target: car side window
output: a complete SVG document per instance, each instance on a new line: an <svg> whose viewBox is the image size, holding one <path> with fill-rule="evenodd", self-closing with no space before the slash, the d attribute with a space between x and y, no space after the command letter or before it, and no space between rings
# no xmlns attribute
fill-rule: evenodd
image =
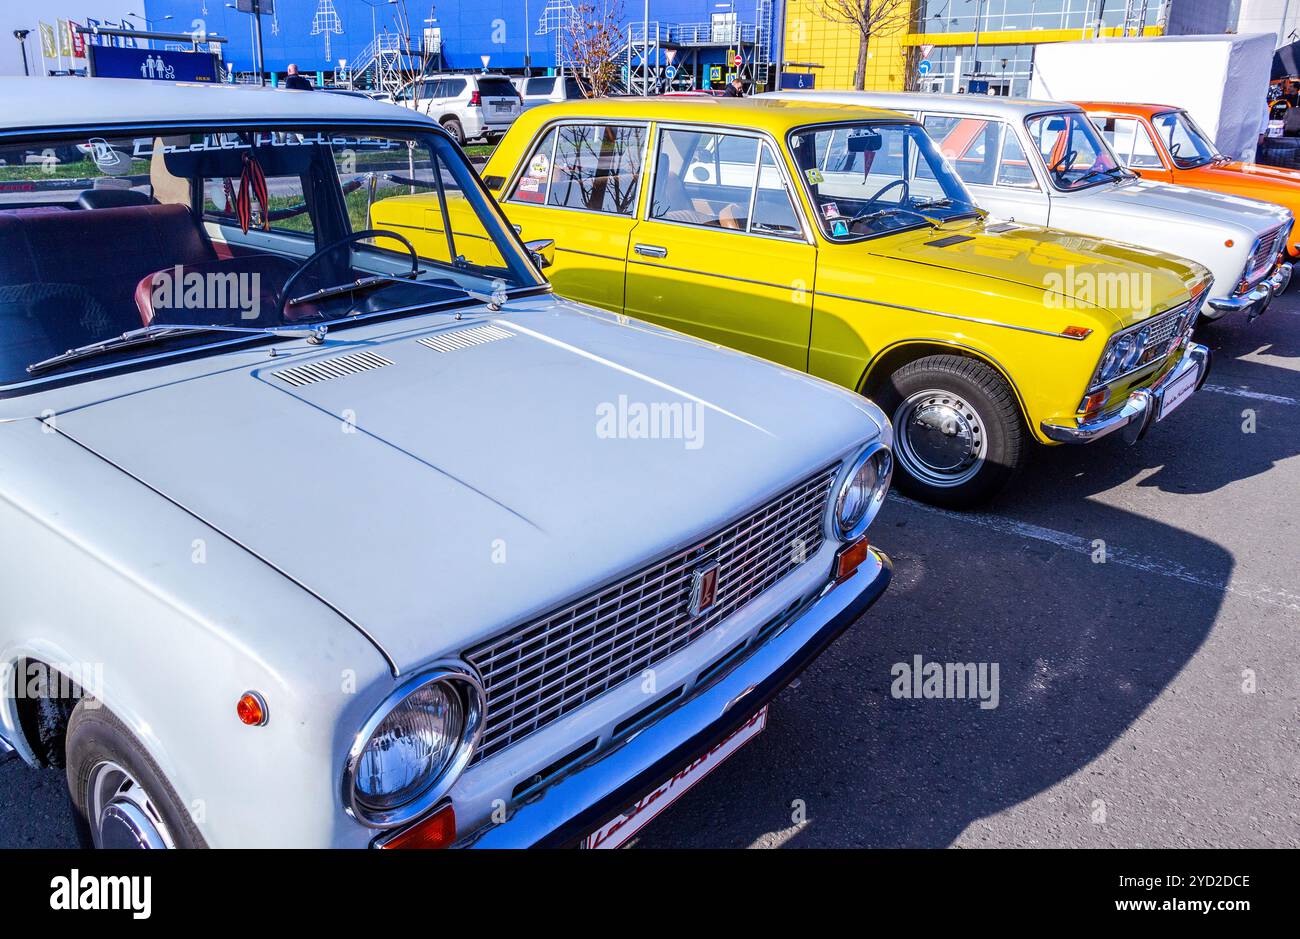
<svg viewBox="0 0 1300 939"><path fill-rule="evenodd" d="M536 77L527 79L525 86L525 93L528 95L549 95L553 90L555 81L555 77Z"/></svg>
<svg viewBox="0 0 1300 939"><path fill-rule="evenodd" d="M777 162L768 144L750 136L668 129L661 132L649 218L702 226L786 237L800 237L801 230Z"/></svg>
<svg viewBox="0 0 1300 939"><path fill-rule="evenodd" d="M467 84L464 79L452 79L450 80L444 80L440 83L439 98L458 98L464 94Z"/></svg>
<svg viewBox="0 0 1300 939"><path fill-rule="evenodd" d="M927 115L922 122L926 132L938 144L941 151L960 177L968 184L990 185L994 183L1002 126L1000 122L981 118L962 118L939 115Z"/></svg>
<svg viewBox="0 0 1300 939"><path fill-rule="evenodd" d="M1125 166L1137 168L1162 168L1162 163L1146 125L1134 118L1104 117L1096 117L1091 120Z"/></svg>
<svg viewBox="0 0 1300 939"><path fill-rule="evenodd" d="M1031 165L1016 133L1012 128L1004 126L1003 131L1001 151L997 175L997 185L1002 186L1029 189L1039 188Z"/></svg>
<svg viewBox="0 0 1300 939"><path fill-rule="evenodd" d="M511 196L511 201L576 209L631 217L635 212L647 129L640 125L614 125L584 124L557 126L544 136L529 158Z"/></svg>

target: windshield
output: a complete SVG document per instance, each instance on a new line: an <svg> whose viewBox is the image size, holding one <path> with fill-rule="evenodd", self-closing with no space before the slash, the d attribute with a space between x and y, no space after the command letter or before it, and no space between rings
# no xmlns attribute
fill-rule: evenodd
<svg viewBox="0 0 1300 939"><path fill-rule="evenodd" d="M281 335L300 334L319 324L345 325L357 318L465 302L543 283L458 149L444 137L386 127L251 127L244 125L63 139L0 141L0 386L108 365L267 335L265 330L292 327ZM37 370L28 367L65 352L109 340L108 349ZM168 325L227 327L225 332L156 329ZM156 327L120 346L111 340L144 327ZM331 288L359 281L363 285L334 293ZM356 235L372 228L385 234Z"/></svg>
<svg viewBox="0 0 1300 939"><path fill-rule="evenodd" d="M1205 165L1220 157L1216 147L1185 111L1172 111L1155 115L1152 121L1157 133L1163 141L1176 165L1181 168L1192 168Z"/></svg>
<svg viewBox="0 0 1300 939"><path fill-rule="evenodd" d="M980 214L966 189L919 124L910 123L871 123L824 125L795 131L790 138L791 151L824 235L836 241L851 241Z"/></svg>
<svg viewBox="0 0 1300 939"><path fill-rule="evenodd" d="M1067 191L1087 188L1130 175L1120 164L1084 112L1065 112L1032 117L1026 121L1026 127L1052 183L1058 189Z"/></svg>

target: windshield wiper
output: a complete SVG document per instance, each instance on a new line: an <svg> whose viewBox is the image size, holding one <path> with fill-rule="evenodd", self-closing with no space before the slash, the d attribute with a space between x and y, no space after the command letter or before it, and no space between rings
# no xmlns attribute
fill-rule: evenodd
<svg viewBox="0 0 1300 939"><path fill-rule="evenodd" d="M415 285L437 289L445 292L458 291L466 298L485 303L492 312L498 312L509 297L504 290L495 291L490 295L466 289L457 284L422 281L411 277L377 274L362 277L350 282L319 289L308 294L292 298L286 302L286 306L293 306L380 286L386 286L394 284Z"/></svg>
<svg viewBox="0 0 1300 939"><path fill-rule="evenodd" d="M1124 167L1118 165L1107 169L1091 169L1088 171L1075 182L1075 186L1097 176L1102 176L1110 178L1117 181L1122 178L1129 178L1137 175L1128 172Z"/></svg>
<svg viewBox="0 0 1300 939"><path fill-rule="evenodd" d="M315 345L322 342L327 332L325 325L262 327L245 327L193 324L153 324L126 332L118 336L72 349L58 355L27 365L26 371L33 375L64 364L105 353L148 343L160 338L166 338L210 331L272 336L286 338L304 338Z"/></svg>
<svg viewBox="0 0 1300 939"><path fill-rule="evenodd" d="M871 213L854 217L850 222L868 221L888 215L898 213L905 213L919 218L935 229L940 227L941 221L916 210L900 206L894 206Z"/></svg>

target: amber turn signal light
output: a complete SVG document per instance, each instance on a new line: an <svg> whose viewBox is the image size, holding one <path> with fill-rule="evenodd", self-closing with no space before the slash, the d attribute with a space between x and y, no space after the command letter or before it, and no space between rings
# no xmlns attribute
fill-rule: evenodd
<svg viewBox="0 0 1300 939"><path fill-rule="evenodd" d="M237 715L242 723L251 726L262 726L266 724L269 718L269 713L264 700L256 691L246 691L237 702Z"/></svg>
<svg viewBox="0 0 1300 939"><path fill-rule="evenodd" d="M456 836L456 823L453 806L449 804L407 829L391 837L378 846L383 849L442 849L452 845Z"/></svg>
<svg viewBox="0 0 1300 939"><path fill-rule="evenodd" d="M835 570L836 581L842 581L852 576L867 558L869 550L869 541L865 536L842 547L837 555Z"/></svg>

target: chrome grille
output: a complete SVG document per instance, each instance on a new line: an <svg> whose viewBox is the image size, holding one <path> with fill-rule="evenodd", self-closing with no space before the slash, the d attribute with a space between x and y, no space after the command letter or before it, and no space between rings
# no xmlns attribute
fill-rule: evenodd
<svg viewBox="0 0 1300 939"><path fill-rule="evenodd" d="M838 464L808 477L752 513L692 546L542 617L511 630L468 652L465 659L480 672L487 698L487 722L476 753L475 762L499 752L672 655L778 582L821 548L825 513ZM716 602L697 617L688 612L694 571L716 561L718 568Z"/></svg>
<svg viewBox="0 0 1300 939"><path fill-rule="evenodd" d="M1287 226L1281 225L1259 237L1254 245L1246 266L1245 280L1251 285L1269 273L1278 254L1282 250Z"/></svg>

